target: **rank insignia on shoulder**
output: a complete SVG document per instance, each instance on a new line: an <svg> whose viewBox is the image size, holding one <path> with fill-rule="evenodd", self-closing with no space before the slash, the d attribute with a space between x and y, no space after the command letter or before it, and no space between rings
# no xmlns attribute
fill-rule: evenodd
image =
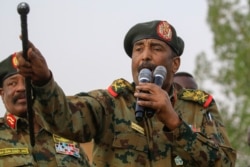
<svg viewBox="0 0 250 167"><path fill-rule="evenodd" d="M15 116L12 114L7 114L7 118L6 116L7 120L7 124L13 129L17 128L16 127L16 124L17 120Z"/></svg>
<svg viewBox="0 0 250 167"><path fill-rule="evenodd" d="M108 88L108 92L114 97L116 97L121 93L125 90L123 89L126 88L132 89L132 87L130 83L124 79L120 78L122 79L118 79L113 82Z"/></svg>
<svg viewBox="0 0 250 167"><path fill-rule="evenodd" d="M209 94L201 90L185 89L184 89L178 94L178 98L181 99L185 100L192 101L196 102L200 104L204 107L205 107L205 108L209 106L213 100L213 97Z"/></svg>

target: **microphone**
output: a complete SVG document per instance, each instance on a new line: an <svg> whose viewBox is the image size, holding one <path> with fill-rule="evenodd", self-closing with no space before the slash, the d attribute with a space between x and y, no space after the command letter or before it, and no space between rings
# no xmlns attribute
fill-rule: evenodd
<svg viewBox="0 0 250 167"><path fill-rule="evenodd" d="M167 72L166 68L163 66L157 66L155 69L153 74L154 78L154 83L160 87L162 87L164 81L166 76Z"/></svg>
<svg viewBox="0 0 250 167"><path fill-rule="evenodd" d="M153 74L154 79L154 83L160 87L162 87L164 81L166 76L167 72L166 68L163 66L157 66L154 71ZM154 111L151 110L153 109L149 110L151 109L147 109L146 114L148 118L150 118L154 115Z"/></svg>
<svg viewBox="0 0 250 167"><path fill-rule="evenodd" d="M139 73L138 79L140 83L148 83L152 82L152 73L149 69L145 68L143 68ZM138 122L142 121L144 114L145 113L144 108L136 103L135 114L136 119ZM137 101L139 100L141 99L137 99Z"/></svg>

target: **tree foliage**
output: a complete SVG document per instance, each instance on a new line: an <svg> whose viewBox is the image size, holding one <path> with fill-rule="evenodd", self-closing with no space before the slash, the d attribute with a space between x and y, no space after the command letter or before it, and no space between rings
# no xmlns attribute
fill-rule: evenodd
<svg viewBox="0 0 250 167"><path fill-rule="evenodd" d="M196 64L195 75L200 82L197 82L204 87L204 82L208 77L213 84L209 84L208 90L212 90L213 86L217 84L220 88L221 94L221 98L217 101L227 129L232 145L237 151L237 166L250 166L250 147L247 143L247 130L250 125L250 61L250 4L250 0L207 0L208 4L208 10L207 21L213 34L213 50L215 54L215 59L209 61L205 53L198 55L196 59Z"/></svg>

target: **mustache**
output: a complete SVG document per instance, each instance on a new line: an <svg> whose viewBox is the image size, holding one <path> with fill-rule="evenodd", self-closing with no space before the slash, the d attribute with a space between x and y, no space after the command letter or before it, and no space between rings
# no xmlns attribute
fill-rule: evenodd
<svg viewBox="0 0 250 167"><path fill-rule="evenodd" d="M154 71L154 70L156 67L157 66L149 62L143 62L142 64L138 66L138 73L144 68L146 68L152 71Z"/></svg>
<svg viewBox="0 0 250 167"><path fill-rule="evenodd" d="M24 92L20 93L19 93L14 96L12 100L13 103L15 104L18 100L19 99L27 98L26 97L26 93Z"/></svg>

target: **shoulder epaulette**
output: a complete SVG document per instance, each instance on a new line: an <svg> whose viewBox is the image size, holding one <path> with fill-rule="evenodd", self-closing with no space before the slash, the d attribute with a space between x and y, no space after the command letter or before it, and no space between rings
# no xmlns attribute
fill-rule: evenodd
<svg viewBox="0 0 250 167"><path fill-rule="evenodd" d="M182 91L178 93L178 98L184 100L196 102L200 104L205 108L209 106L213 100L213 97L209 94L201 90L185 89L182 90Z"/></svg>
<svg viewBox="0 0 250 167"><path fill-rule="evenodd" d="M108 88L108 92L114 97L116 97L120 94L125 92L124 91L128 90L126 89L133 91L134 88L133 87L129 82L122 78L118 79L114 81L113 82Z"/></svg>

